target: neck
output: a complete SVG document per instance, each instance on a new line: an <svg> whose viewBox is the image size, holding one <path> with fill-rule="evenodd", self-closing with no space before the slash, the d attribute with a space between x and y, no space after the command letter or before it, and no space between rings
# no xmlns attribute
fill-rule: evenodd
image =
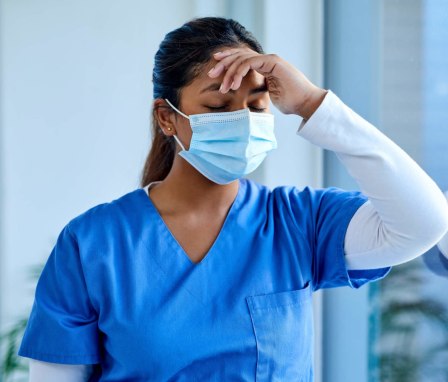
<svg viewBox="0 0 448 382"><path fill-rule="evenodd" d="M168 175L161 183L157 184L151 192L151 199L159 204L160 207L178 213L194 210L210 211L223 208L226 209L232 204L238 192L239 184L238 180L225 185L220 185L211 181L200 173L180 156L175 155L173 165Z"/></svg>

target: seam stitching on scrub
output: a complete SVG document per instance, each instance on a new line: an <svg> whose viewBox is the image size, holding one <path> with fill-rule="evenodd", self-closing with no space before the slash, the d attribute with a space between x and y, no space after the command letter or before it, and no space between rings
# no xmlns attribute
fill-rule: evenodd
<svg viewBox="0 0 448 382"><path fill-rule="evenodd" d="M288 304L283 304L275 306L259 307L253 307L253 310L276 310L279 308L293 306L299 306L304 304L305 303L309 300L308 297L304 297L306 298L302 301L298 301L294 303Z"/></svg>
<svg viewBox="0 0 448 382"><path fill-rule="evenodd" d="M306 236L295 220L294 215L289 209L288 207L287 210L288 212L289 210L289 214L292 221L297 230L302 237L302 239L306 245L311 255L314 252L312 251L307 238ZM295 187L293 188L296 188L299 193L300 191Z"/></svg>
<svg viewBox="0 0 448 382"><path fill-rule="evenodd" d="M64 355L53 353L46 353L42 352L28 349L30 348L23 348L23 349L22 353L26 353L36 355L36 354L54 356L59 358L63 358L80 357L78 356L87 357L99 357L99 354L86 354L82 353L76 354Z"/></svg>
<svg viewBox="0 0 448 382"><path fill-rule="evenodd" d="M253 308L253 305L251 300L246 298L246 301L248 305L249 310L249 314L251 321L254 334L257 355L256 362L256 370L255 381L257 381L258 371L260 364L259 346L259 342L258 337L256 331L256 326L253 319L251 308Z"/></svg>
<svg viewBox="0 0 448 382"><path fill-rule="evenodd" d="M94 311L97 318L98 318L99 314L99 313L92 302L91 294L90 294L84 271L84 265L81 256L79 248L79 244L77 239L73 233L70 226L70 222L65 226L67 227L67 231L72 241L76 244L77 250L76 249L77 258L78 258L81 270L81 275L86 292L88 297L89 307Z"/></svg>
<svg viewBox="0 0 448 382"><path fill-rule="evenodd" d="M352 281L352 279L349 274L349 270L346 263L345 259L344 244L346 232L349 224L353 216L360 207L370 199L367 198L363 199L356 200L351 209L349 209L346 215L339 226L338 238L338 241L336 249L337 254L336 259L337 263L342 263L342 267L345 271L345 276L347 280L350 287L354 288Z"/></svg>

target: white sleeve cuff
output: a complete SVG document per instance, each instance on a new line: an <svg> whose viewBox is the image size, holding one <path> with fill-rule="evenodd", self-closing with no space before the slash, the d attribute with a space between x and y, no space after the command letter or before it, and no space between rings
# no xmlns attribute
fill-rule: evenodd
<svg viewBox="0 0 448 382"><path fill-rule="evenodd" d="M318 126L322 124L327 119L331 112L334 107L335 100L333 98L337 96L329 89L327 89L327 93L319 106L311 116L311 117L307 119L303 118L299 127L297 131L297 134L302 136L307 139L307 137L310 133L309 130L313 130L313 126Z"/></svg>
<svg viewBox="0 0 448 382"><path fill-rule="evenodd" d="M46 362L34 359L30 359L29 366L29 382L39 382L43 381L50 382L58 382L62 381L67 382L83 382L88 381L93 371L93 365L81 364L61 364Z"/></svg>

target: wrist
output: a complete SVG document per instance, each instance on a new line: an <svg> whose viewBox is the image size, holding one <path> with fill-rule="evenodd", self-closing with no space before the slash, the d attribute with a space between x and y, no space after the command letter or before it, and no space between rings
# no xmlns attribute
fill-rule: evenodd
<svg viewBox="0 0 448 382"><path fill-rule="evenodd" d="M306 120L310 118L315 111L316 111L323 101L325 97L328 92L328 90L316 87L305 99L302 104L298 106L296 114L300 116Z"/></svg>

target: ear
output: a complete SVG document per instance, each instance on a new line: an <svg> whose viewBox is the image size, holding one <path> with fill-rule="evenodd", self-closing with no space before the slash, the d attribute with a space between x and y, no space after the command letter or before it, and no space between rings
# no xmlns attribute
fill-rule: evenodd
<svg viewBox="0 0 448 382"><path fill-rule="evenodd" d="M176 134L176 127L175 129L176 122L176 118L175 111L171 107L165 100L159 98L154 100L153 105L153 110L154 116L163 132L167 136L172 136Z"/></svg>

